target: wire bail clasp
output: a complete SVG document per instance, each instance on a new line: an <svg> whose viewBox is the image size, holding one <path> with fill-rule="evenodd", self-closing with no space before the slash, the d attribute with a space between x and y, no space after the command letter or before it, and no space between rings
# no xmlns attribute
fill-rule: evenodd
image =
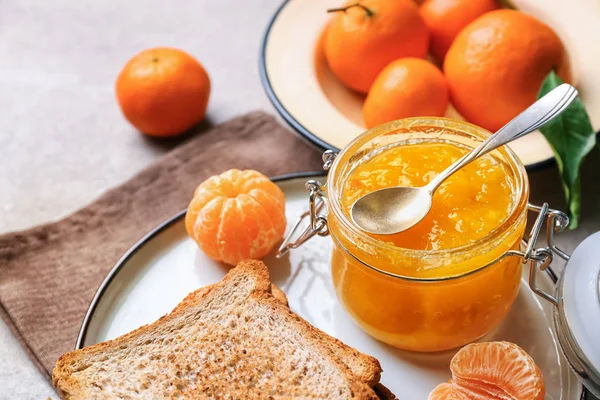
<svg viewBox="0 0 600 400"><path fill-rule="evenodd" d="M563 230L568 226L569 218L564 212L556 210L550 209L546 202L540 207L528 203L528 211L539 213L537 217L527 239L525 241L526 247L524 252L513 251L514 255L522 257L524 263L529 262L530 266L529 275L529 286L534 293L553 304L554 306L558 306L558 301L555 296L539 288L536 281L537 274L537 270L545 271L552 262L555 254L566 261L569 259L569 255L557 247L554 240L554 234ZM546 225L546 246L537 248L535 246L544 225Z"/></svg>
<svg viewBox="0 0 600 400"><path fill-rule="evenodd" d="M326 205L326 196L323 189L324 185L315 180L308 180L305 185L306 189L309 193L309 210L301 214L285 237L276 254L276 258L280 258L293 249L297 248L316 235L324 237L329 235L326 215L323 211ZM323 165L323 169L328 171L338 154L332 150L327 150L322 154ZM306 218L310 221L302 229L300 228Z"/></svg>
<svg viewBox="0 0 600 400"><path fill-rule="evenodd" d="M306 188L309 193L309 210L301 214L285 237L276 254L276 258L280 258L293 249L297 248L316 235L323 236L327 236L329 232L327 224L327 218L322 212L326 204L325 196L322 188L322 184L318 181L310 180L306 182ZM307 217L310 223L304 224L304 228L299 229Z"/></svg>

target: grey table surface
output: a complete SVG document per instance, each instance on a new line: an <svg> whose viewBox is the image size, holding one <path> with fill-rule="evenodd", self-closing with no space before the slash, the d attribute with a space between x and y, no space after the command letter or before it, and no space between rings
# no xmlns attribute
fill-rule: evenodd
<svg viewBox="0 0 600 400"><path fill-rule="evenodd" d="M58 219L87 204L107 189L125 180L174 146L176 141L161 142L143 137L124 121L115 101L113 85L120 68L136 52L145 48L163 45L184 49L198 58L207 68L213 84L207 119L211 123L218 123L245 112L260 108L275 113L261 87L257 66L261 38L268 21L282 0L182 0L175 2L152 0L139 1L93 0L82 2L70 0L15 0L0 3L0 204L0 232L24 229L34 225ZM0 320L0 399L34 399L57 398L52 388L29 360L5 324ZM600 162L596 151L585 164L583 214L583 222L578 230L560 235L560 243L570 252L583 238L600 228L600 186L597 180ZM556 166L551 166L531 172L532 201L539 203L546 201L556 208L564 207Z"/></svg>

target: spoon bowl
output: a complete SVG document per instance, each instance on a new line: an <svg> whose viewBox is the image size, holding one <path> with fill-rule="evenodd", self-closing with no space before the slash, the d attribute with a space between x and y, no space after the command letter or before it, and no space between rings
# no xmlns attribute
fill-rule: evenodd
<svg viewBox="0 0 600 400"><path fill-rule="evenodd" d="M432 205L432 196L429 192L426 187L393 187L375 191L363 197L356 203L352 209L351 216L355 224L368 233L386 235L397 233L406 230L413 226L425 217L429 211Z"/></svg>

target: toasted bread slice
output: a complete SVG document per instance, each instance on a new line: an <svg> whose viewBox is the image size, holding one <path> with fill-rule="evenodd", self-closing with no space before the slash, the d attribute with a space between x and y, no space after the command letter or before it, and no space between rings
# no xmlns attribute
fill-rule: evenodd
<svg viewBox="0 0 600 400"><path fill-rule="evenodd" d="M149 398L264 398L270 396L274 398L329 398L378 399L368 382L358 379L321 340L316 330L271 295L268 272L263 263L256 261L244 261L232 270L220 283L209 288L199 301L195 301L152 323L116 339L65 354L58 361L53 373L53 383L63 399Z"/></svg>
<svg viewBox="0 0 600 400"><path fill-rule="evenodd" d="M362 353L338 340L313 327L317 331L323 343L356 375L358 379L366 382L373 387L379 382L381 371L381 367L377 359ZM175 308L173 312L186 307L190 306L192 302L200 301L201 299L214 285L209 285L192 292ZM274 297L287 306L288 302L287 298L284 292L275 285L271 283L271 291Z"/></svg>

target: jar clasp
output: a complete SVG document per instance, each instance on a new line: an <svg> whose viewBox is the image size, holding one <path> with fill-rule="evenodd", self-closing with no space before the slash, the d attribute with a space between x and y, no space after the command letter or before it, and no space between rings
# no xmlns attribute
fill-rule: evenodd
<svg viewBox="0 0 600 400"><path fill-rule="evenodd" d="M539 288L536 281L537 273L537 269L545 271L552 262L555 254L565 260L569 260L569 255L557 247L554 240L554 234L560 232L568 226L569 220L567 215L561 211L550 209L546 202L541 206L537 206L529 203L527 207L530 212L538 213L537 217L527 238L523 240L525 247L525 251L509 251L504 255L509 255L521 257L524 263L529 262L530 266L529 275L529 286L534 293L553 304L554 306L558 306L558 301L555 296ZM537 248L535 246L545 223L546 227L546 246Z"/></svg>
<svg viewBox="0 0 600 400"><path fill-rule="evenodd" d="M309 210L301 214L285 237L276 254L276 258L280 258L293 249L297 248L316 235L325 236L329 234L326 217L322 212L326 203L325 196L322 190L322 185L319 181L313 180L306 181L306 188L309 193ZM309 218L310 222L300 231L300 227L305 218Z"/></svg>
<svg viewBox="0 0 600 400"><path fill-rule="evenodd" d="M315 180L310 180L305 183L306 188L309 193L309 210L301 214L285 237L276 254L276 258L280 258L293 249L297 248L316 235L324 237L329 234L326 215L322 211L326 204L326 197L323 190L324 185L320 182ZM322 155L323 163L323 169L328 171L333 163L338 154L332 150L327 150ZM309 218L309 223L300 231L300 227L305 218Z"/></svg>

